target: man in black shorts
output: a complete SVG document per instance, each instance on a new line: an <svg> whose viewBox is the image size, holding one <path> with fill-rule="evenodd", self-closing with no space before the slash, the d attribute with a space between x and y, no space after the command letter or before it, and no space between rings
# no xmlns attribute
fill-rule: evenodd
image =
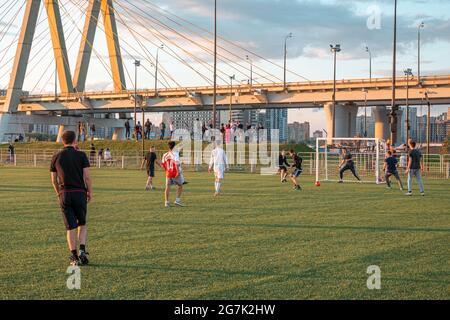
<svg viewBox="0 0 450 320"><path fill-rule="evenodd" d="M361 181L360 177L357 175L354 163L352 158L352 154L351 153L346 150L348 149L343 148L342 151L342 160L339 167L340 167L339 175L340 177L339 183L343 183L343 173L349 169L358 181Z"/></svg>
<svg viewBox="0 0 450 320"><path fill-rule="evenodd" d="M295 169L294 170L291 175L291 179L294 185L293 189L296 190L301 190L301 187L298 182L297 179L300 175L302 172L302 158L296 154L294 150L290 149L289 153L292 158L294 163L290 166Z"/></svg>
<svg viewBox="0 0 450 320"><path fill-rule="evenodd" d="M89 171L90 163L85 153L76 150L76 134L72 131L67 131L63 133L62 140L64 145L64 149L53 157L50 168L51 174L51 180L55 191L59 199L62 213L67 232L67 240L69 249L71 253L69 260L71 265L75 266L81 264L85 265L89 263L85 246L86 246L87 231L86 226L87 203L92 199L92 183ZM77 253L77 230L80 249L80 254Z"/></svg>
<svg viewBox="0 0 450 320"><path fill-rule="evenodd" d="M145 189L147 190L156 188L153 185L153 179L155 176L155 161L161 167L161 163L157 160L157 156L155 152L155 147L153 146L152 145L149 151L145 156L145 157L141 166L141 170L142 169L144 164L146 165L146 169L148 176L148 177Z"/></svg>
<svg viewBox="0 0 450 320"><path fill-rule="evenodd" d="M282 150L279 155L279 169L281 181L283 184L283 182L287 182L286 178L288 173L286 168L290 166L288 162L287 163L287 158L284 150Z"/></svg>

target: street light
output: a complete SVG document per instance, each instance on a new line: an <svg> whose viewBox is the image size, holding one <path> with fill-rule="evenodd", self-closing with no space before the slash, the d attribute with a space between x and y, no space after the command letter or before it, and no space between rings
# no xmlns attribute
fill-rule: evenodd
<svg viewBox="0 0 450 320"><path fill-rule="evenodd" d="M337 53L341 51L341 47L339 43L334 46L330 44L330 49L334 56L334 66L333 95L332 99L333 101L333 123L332 138L335 138L335 129L336 109L336 67Z"/></svg>
<svg viewBox="0 0 450 320"><path fill-rule="evenodd" d="M372 56L370 48L367 45L366 47L366 51L369 55L369 73L370 83L372 80Z"/></svg>
<svg viewBox="0 0 450 320"><path fill-rule="evenodd" d="M251 58L247 55L246 56L246 60L249 61L250 65L250 76L249 81L250 89L252 88L253 78L253 62Z"/></svg>
<svg viewBox="0 0 450 320"><path fill-rule="evenodd" d="M214 130L216 127L216 115L217 93L217 0L214 0L214 56L213 77L213 105L212 109L213 115L213 122L212 126Z"/></svg>
<svg viewBox="0 0 450 320"><path fill-rule="evenodd" d="M395 0L394 5L394 26L393 47L393 51L392 74L392 103L390 117L390 128L391 134L390 136L391 144L394 145L396 144L397 136L397 115L396 113L397 109L396 98L396 66L397 44L397 0Z"/></svg>
<svg viewBox="0 0 450 320"><path fill-rule="evenodd" d="M284 72L283 89L286 90L286 80L287 62L287 40L293 38L293 34L291 33L290 33L285 37L284 46Z"/></svg>
<svg viewBox="0 0 450 320"><path fill-rule="evenodd" d="M421 66L421 28L422 30L425 26L424 22L421 22L418 26L418 70L418 81L420 85L421 77L421 72L420 74L421 68L420 68Z"/></svg>
<svg viewBox="0 0 450 320"><path fill-rule="evenodd" d="M407 83L406 105L406 116L405 120L406 128L406 150L408 154L409 144L408 145L410 129L409 116L409 77L412 76L413 76L412 70L413 69L409 68L403 71L406 77Z"/></svg>
<svg viewBox="0 0 450 320"><path fill-rule="evenodd" d="M135 74L134 93L134 129L136 128L137 124L137 86L137 69L140 65L140 61L139 60L135 60L133 64L135 65ZM135 138L137 139L137 134Z"/></svg>
<svg viewBox="0 0 450 320"><path fill-rule="evenodd" d="M368 90L366 89L361 90L363 91L365 98L364 97L365 102L364 109L364 136L366 139L367 135L367 96Z"/></svg>
<svg viewBox="0 0 450 320"><path fill-rule="evenodd" d="M154 75L155 81L155 96L158 96L158 90L157 86L158 78L158 73L159 55L159 51L160 49L164 49L164 44L162 44L158 47L157 48L156 54L155 71L155 77Z"/></svg>
<svg viewBox="0 0 450 320"><path fill-rule="evenodd" d="M231 123L232 119L232 105L233 87L233 80L235 80L235 75L231 75L233 76L229 76L230 80L230 93L229 110L229 123Z"/></svg>

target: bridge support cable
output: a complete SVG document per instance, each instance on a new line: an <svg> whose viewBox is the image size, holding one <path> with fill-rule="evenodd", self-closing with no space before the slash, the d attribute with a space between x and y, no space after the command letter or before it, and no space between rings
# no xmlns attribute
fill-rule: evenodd
<svg viewBox="0 0 450 320"><path fill-rule="evenodd" d="M202 45L196 41L172 28L163 22L137 6L129 1L125 0L128 4L132 6L138 10L143 13L139 13L134 10L130 9L128 10L139 16L146 21L150 20L161 28L152 27L155 31L151 31L156 37L155 32L157 32L166 39L188 55L192 57L192 54L182 47L171 41L169 37L165 36L159 29L165 29L172 33L176 36L180 37L204 51L208 54L212 55L213 51L209 48ZM242 69L247 71L251 70L245 65L243 65L229 58L224 55L219 53L218 55L225 64L239 73L244 76L248 76L248 72L243 72ZM272 82L273 80L262 74L255 72L255 76L256 75L269 81ZM220 79L227 83L228 74L222 71L220 71L225 77L225 79ZM240 59L242 58L232 53L231 54ZM241 68L241 69L237 68L234 64ZM210 42L212 40L207 40Z"/></svg>
<svg viewBox="0 0 450 320"><path fill-rule="evenodd" d="M86 37L82 30L77 26L77 31L81 34L82 40L80 41L86 41L86 42L92 51L98 59L104 68L111 78L112 79L113 79L113 75L111 66L108 66L108 65L94 47L93 48L93 43L89 42ZM76 25L76 23L72 18L69 13L69 15L68 15L71 21ZM62 9L66 12L67 12L64 5L62 5ZM121 86L126 87L125 83L121 83Z"/></svg>
<svg viewBox="0 0 450 320"><path fill-rule="evenodd" d="M177 15L170 11L148 0L141 0L146 8L150 8L151 5L151 10L158 10L161 14L165 13L166 18L173 22L178 24L179 23L168 16L171 16L195 28L200 31L204 32L212 36L213 36L213 32ZM218 38L226 43L247 53L261 60L269 63L274 66L283 70L283 66L278 64L243 46L231 41L224 37L218 36ZM307 81L311 80L291 70L287 69L287 72L298 77ZM258 66L254 65L254 68L270 74L266 71ZM221 50L232 52L226 48L222 46L218 45ZM272 75L281 82L283 80L276 76ZM209 39L208 38L201 36L205 39ZM241 56L237 55L237 57L242 58ZM195 33L200 36L200 33ZM213 40L209 40L210 42Z"/></svg>
<svg viewBox="0 0 450 320"><path fill-rule="evenodd" d="M98 16L91 16L92 20L95 22L96 28L97 26L100 30L105 31L105 29L100 25L101 21L100 21ZM131 53L122 45L121 49L127 54L133 58L134 59L136 59L135 55ZM121 43L123 44L124 43L131 47L133 51L137 52L139 55L139 53L133 46L129 45L127 41L123 39L122 38ZM124 66L125 70L129 78L130 82L134 85L134 83L128 72L128 71L125 65ZM92 46L92 41L86 41L86 42L90 49ZM151 76L155 76L144 66L143 67ZM113 9L114 11L116 16L118 16L118 12L114 7ZM78 7L78 10L84 14L82 9ZM73 4L73 0L69 0L72 2Z"/></svg>
<svg viewBox="0 0 450 320"><path fill-rule="evenodd" d="M163 35L160 35L165 39L163 40L159 36L154 33L154 30L149 29L147 25L141 22L140 19L133 16L136 19L135 22L138 22L140 26L144 28L154 35L159 41L165 43L166 47L169 51L166 51L170 56L180 62L187 67L199 75L203 79L208 82L210 82L209 78L191 65L179 55L169 46L168 47L167 43L175 44L171 40ZM122 20L124 25L128 28L130 32L138 43L142 43L138 38L139 35L145 40L151 43L157 47L156 43L147 38L144 38L143 35L138 34L137 36L135 32L131 31L133 30ZM190 58L204 65L204 64L207 63L191 53ZM118 6L125 10L131 17L132 14L127 8L123 7L118 2ZM172 77L173 81L177 83L177 86L180 86ZM184 50L180 45L179 49ZM189 54L189 52L185 50L186 53ZM152 57L154 59L152 55L149 53Z"/></svg>

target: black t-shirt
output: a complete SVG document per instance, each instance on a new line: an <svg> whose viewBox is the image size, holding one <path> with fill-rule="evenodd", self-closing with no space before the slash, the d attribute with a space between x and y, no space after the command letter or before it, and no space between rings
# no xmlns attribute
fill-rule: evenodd
<svg viewBox="0 0 450 320"><path fill-rule="evenodd" d="M409 155L411 159L411 165L410 169L420 169L420 163L422 156L421 152L417 149L414 149L409 152Z"/></svg>
<svg viewBox="0 0 450 320"><path fill-rule="evenodd" d="M348 162L352 161L352 154L349 152L347 152L344 157L344 161L345 159L347 163Z"/></svg>
<svg viewBox="0 0 450 320"><path fill-rule="evenodd" d="M155 160L156 162L157 157L155 152L148 152L145 158L146 162L146 165L147 169L152 168L154 168Z"/></svg>
<svg viewBox="0 0 450 320"><path fill-rule="evenodd" d="M301 170L302 168L302 158L300 157L296 154L294 154L293 159L294 163L294 167Z"/></svg>
<svg viewBox="0 0 450 320"><path fill-rule="evenodd" d="M397 157L391 156L387 158L386 157L385 161L387 165L387 172L393 173L397 172L397 164L398 162L396 158Z"/></svg>
<svg viewBox="0 0 450 320"><path fill-rule="evenodd" d="M280 166L288 165L286 166L290 165L288 164L286 156L284 156L280 154L279 157L279 166Z"/></svg>
<svg viewBox="0 0 450 320"><path fill-rule="evenodd" d="M60 190L82 190L87 191L86 186L84 180L83 169L91 166L85 153L80 151L75 150L73 147L67 147L53 157L51 164L50 171L57 173L59 182Z"/></svg>

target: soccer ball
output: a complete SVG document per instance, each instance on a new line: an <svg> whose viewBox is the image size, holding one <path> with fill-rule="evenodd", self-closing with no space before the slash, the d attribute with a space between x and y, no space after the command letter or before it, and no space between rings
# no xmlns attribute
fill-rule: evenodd
<svg viewBox="0 0 450 320"><path fill-rule="evenodd" d="M315 186L320 187L320 185L321 185L319 181L316 181L315 184Z"/></svg>

